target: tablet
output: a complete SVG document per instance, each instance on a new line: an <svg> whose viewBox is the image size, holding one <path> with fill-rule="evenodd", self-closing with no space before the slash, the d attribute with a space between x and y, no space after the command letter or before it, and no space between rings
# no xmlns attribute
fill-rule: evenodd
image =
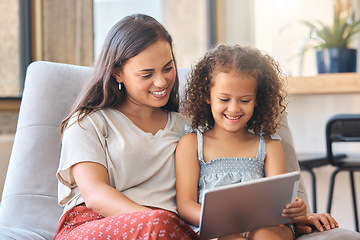
<svg viewBox="0 0 360 240"><path fill-rule="evenodd" d="M211 239L225 236L229 234L246 232L261 227L290 223L292 218L285 218L281 216L282 211L288 203L295 201L297 194L300 175L300 171L296 171L275 176L267 177L260 179L218 187L213 189L209 189L204 191L200 222L200 236L204 239Z"/></svg>

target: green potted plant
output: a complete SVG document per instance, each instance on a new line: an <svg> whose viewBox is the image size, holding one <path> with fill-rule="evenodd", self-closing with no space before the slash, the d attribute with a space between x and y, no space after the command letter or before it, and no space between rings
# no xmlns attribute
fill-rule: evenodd
<svg viewBox="0 0 360 240"><path fill-rule="evenodd" d="M352 72L356 72L357 49L351 48L351 44L354 39L354 35L360 31L360 19L355 20L355 14L351 10L351 4L350 0L345 1L335 0L333 24L327 25L320 21L313 23L306 21L302 21L303 24L310 28L310 32L302 47L301 54L303 55L309 49L315 48L318 73Z"/></svg>

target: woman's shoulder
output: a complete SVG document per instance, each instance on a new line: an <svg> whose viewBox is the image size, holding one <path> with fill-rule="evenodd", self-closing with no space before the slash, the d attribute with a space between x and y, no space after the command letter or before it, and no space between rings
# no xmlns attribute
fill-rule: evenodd
<svg viewBox="0 0 360 240"><path fill-rule="evenodd" d="M185 124L190 125L191 125L191 118L187 116L185 116L185 115L178 112L170 112L171 116L178 121L184 122Z"/></svg>
<svg viewBox="0 0 360 240"><path fill-rule="evenodd" d="M191 132L192 132L191 121L191 119L182 114L178 112L171 112L169 113L171 117L172 126L175 127L184 134Z"/></svg>
<svg viewBox="0 0 360 240"><path fill-rule="evenodd" d="M90 122L95 119L95 121L101 121L105 120L103 119L101 111L105 111L103 110L95 110L87 114L78 112L75 112L71 117L69 121L69 124L74 124L72 123L78 122L82 124L86 124L86 123Z"/></svg>
<svg viewBox="0 0 360 240"><path fill-rule="evenodd" d="M82 131L84 130L88 131L89 130L93 130L102 132L102 135L106 135L107 130L106 129L107 121L105 117L104 116L103 110L97 110L87 114L85 114L77 112L73 114L69 120L68 126L65 130L65 132L69 132L70 128L73 131L78 131L74 129L78 129Z"/></svg>

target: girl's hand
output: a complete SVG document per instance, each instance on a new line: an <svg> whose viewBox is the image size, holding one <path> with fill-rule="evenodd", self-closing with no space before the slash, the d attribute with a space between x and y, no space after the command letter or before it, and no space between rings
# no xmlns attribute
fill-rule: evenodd
<svg viewBox="0 0 360 240"><path fill-rule="evenodd" d="M283 211L282 214L283 217L291 217L292 219L292 223L296 223L305 222L306 220L306 205L302 199L298 198L295 198L297 199L293 202L287 205Z"/></svg>
<svg viewBox="0 0 360 240"><path fill-rule="evenodd" d="M302 234L311 233L313 229L312 226L314 227L321 232L325 230L329 230L331 229L338 228L339 226L336 220L328 213L321 214L317 213L314 213L307 215L306 219L304 222L300 222L295 224L297 233Z"/></svg>

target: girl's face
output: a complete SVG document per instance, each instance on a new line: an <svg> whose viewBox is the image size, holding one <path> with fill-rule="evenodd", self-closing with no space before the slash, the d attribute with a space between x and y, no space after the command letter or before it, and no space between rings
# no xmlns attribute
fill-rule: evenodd
<svg viewBox="0 0 360 240"><path fill-rule="evenodd" d="M114 76L118 82L122 82L125 87L127 92L126 97L126 102L141 106L158 108L163 106L167 103L173 86L175 81L176 72L170 46L168 42L164 40L159 40L146 48L137 55L129 59L125 64L121 72L114 71Z"/></svg>
<svg viewBox="0 0 360 240"><path fill-rule="evenodd" d="M245 127L247 122L249 121L253 114L255 105L257 85L256 79L246 74L243 74L233 70L227 73L223 72L216 73L211 81L215 84L210 88L210 104L215 123L213 128L220 128L227 131L234 132L246 130Z"/></svg>

